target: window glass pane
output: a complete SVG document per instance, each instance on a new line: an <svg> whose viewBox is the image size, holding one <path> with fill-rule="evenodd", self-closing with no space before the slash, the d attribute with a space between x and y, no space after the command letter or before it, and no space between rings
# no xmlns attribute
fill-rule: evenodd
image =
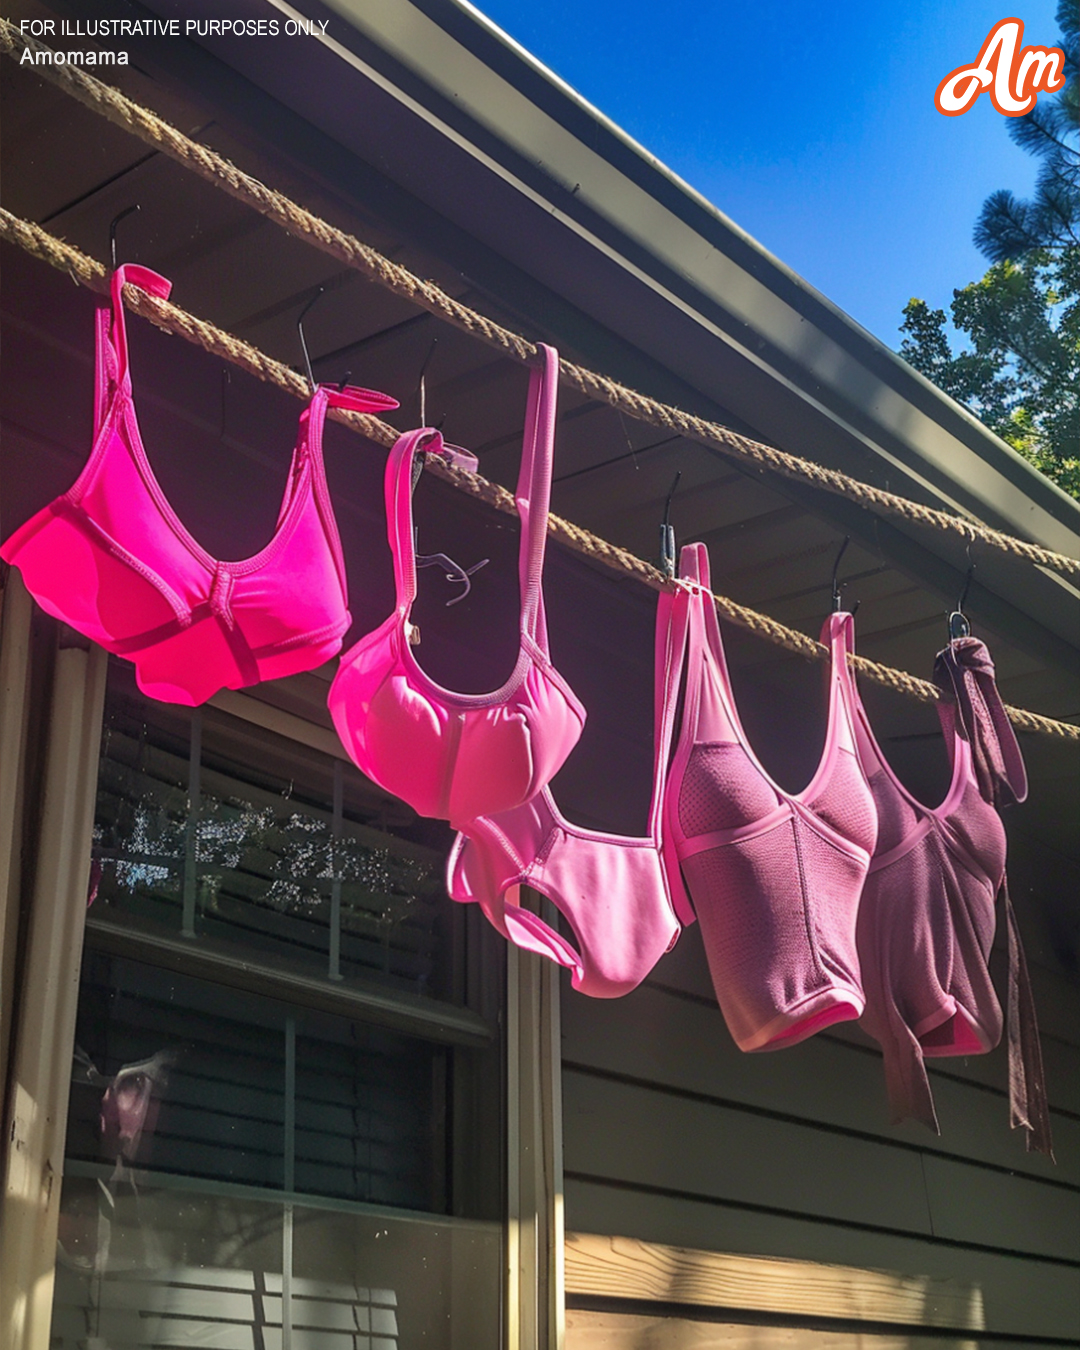
<svg viewBox="0 0 1080 1350"><path fill-rule="evenodd" d="M290 1190L428 1211L445 1208L446 1048L337 1017L285 1005L219 985L90 951L84 961L77 1033L78 1062L72 1090L67 1156L87 1161L123 1159L141 1168L282 1189L293 1175ZM291 1160L287 1153L286 1116L289 1095L292 1101ZM288 1038L293 1040L293 1070L287 1072ZM108 1095L102 1087L122 1075Z"/></svg>
<svg viewBox="0 0 1080 1350"><path fill-rule="evenodd" d="M336 978L354 975L446 999L455 998L449 943L453 917L441 877L450 834L440 823L424 821L368 783L351 764L208 707L194 712L149 702L132 690L127 672L113 667L103 738L95 835L95 913L125 915L186 936L216 939L311 966Z"/></svg>
<svg viewBox="0 0 1080 1350"><path fill-rule="evenodd" d="M124 1350L201 1345L221 1350L281 1350L285 1319L293 1350L477 1350L499 1344L501 1235L499 1224L279 1204L201 1188L196 1184L105 1184L76 1164L64 1181L52 1329L53 1350L81 1350L87 1346ZM294 1257L286 1278L281 1255L291 1248Z"/></svg>

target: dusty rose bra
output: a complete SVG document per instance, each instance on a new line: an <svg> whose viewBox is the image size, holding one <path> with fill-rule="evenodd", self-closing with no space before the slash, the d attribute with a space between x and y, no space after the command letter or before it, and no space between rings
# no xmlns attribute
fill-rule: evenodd
<svg viewBox="0 0 1080 1350"><path fill-rule="evenodd" d="M856 941L856 921L860 892L877 836L874 803L855 753L853 686L846 659L852 635L852 616L838 612L827 619L822 635L832 654L828 727L821 760L810 784L799 794L789 794L773 782L755 756L738 718L710 587L709 559L703 543L683 548L680 571L690 586L690 617L683 721L666 794L666 829L694 903L719 1004L735 1042L746 1052L789 1046L836 1022L858 1018L864 1005Z"/></svg>
<svg viewBox="0 0 1080 1350"><path fill-rule="evenodd" d="M329 694L329 707L342 742L362 773L427 816L445 819L460 828L476 817L508 810L533 798L556 773L580 736L586 712L550 661L542 591L558 385L558 355L551 347L542 347L542 367L531 375L516 501L521 524L519 563L520 637L518 661L506 684L489 694L464 695L443 689L422 670L413 654L411 612L417 589L411 493L413 462L419 449L438 454L444 446L438 432L423 428L400 437L389 454L385 482L388 535L394 561L397 604L389 618L344 655Z"/></svg>
<svg viewBox="0 0 1080 1350"><path fill-rule="evenodd" d="M934 675L944 697L937 707L952 766L952 780L943 802L934 810L918 802L896 778L875 739L856 692L858 752L870 783L879 820L879 836L859 912L858 941L867 1003L861 1025L882 1044L888 1090L895 1118L912 1117L939 1131L924 1059L982 1054L999 1044L1004 1018L987 968L995 930L995 900L1005 878L1006 836L996 803L1023 801L1028 791L1023 760L996 688L993 665L984 644L968 636L953 641L937 658ZM1034 1012L1015 917L1005 891L1010 953L1010 1089L1013 1123L1029 1129L1029 1147L1050 1152L1050 1133Z"/></svg>
<svg viewBox="0 0 1080 1350"><path fill-rule="evenodd" d="M458 902L476 902L504 938L569 968L574 988L593 997L612 998L628 993L642 981L694 917L680 880L677 860L664 858L663 808L667 766L674 723L687 618L686 594L660 595L656 623L654 721L654 775L648 836L627 837L588 830L568 822L560 813L549 786L524 806L497 816L475 819L456 839L447 868L449 893ZM569 940L520 903L520 886L531 887L551 901L569 926L574 940Z"/></svg>
<svg viewBox="0 0 1080 1350"><path fill-rule="evenodd" d="M171 283L146 268L127 264L112 273L112 310L98 310L96 333L95 441L90 456L75 485L16 530L0 549L0 556L19 567L28 588L45 610L111 652L133 661L142 692L159 699L194 707L223 687L233 689L315 668L337 653L350 622L343 559L322 465L322 432L327 406L379 412L399 406L391 397L367 390L318 388L300 419L300 430L274 535L263 551L243 561L220 561L210 556L183 527L160 488L143 447L133 402L121 290L126 281L165 299Z"/></svg>

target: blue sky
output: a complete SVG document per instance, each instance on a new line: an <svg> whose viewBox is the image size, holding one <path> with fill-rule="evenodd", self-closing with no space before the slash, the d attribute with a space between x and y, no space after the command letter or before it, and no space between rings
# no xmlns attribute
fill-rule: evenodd
<svg viewBox="0 0 1080 1350"><path fill-rule="evenodd" d="M1025 44L1054 45L1056 0L879 0L872 4L835 0L829 6L785 0L620 0L478 0L480 10L748 232L889 346L898 347L902 307L915 294L946 310L954 289L983 274L987 266L970 239L984 197L1000 186L1027 193L1035 180L1036 162L1013 146L1001 117L984 96L963 116L946 118L932 104L937 83L953 68L974 58L994 22L1007 16L1023 19Z"/></svg>

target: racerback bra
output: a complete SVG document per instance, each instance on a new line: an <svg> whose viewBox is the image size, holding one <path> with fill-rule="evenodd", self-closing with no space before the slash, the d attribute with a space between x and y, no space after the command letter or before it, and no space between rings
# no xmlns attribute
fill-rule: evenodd
<svg viewBox="0 0 1080 1350"><path fill-rule="evenodd" d="M846 658L852 642L852 616L838 612L827 619L821 638L832 654L828 726L821 761L808 787L793 796L774 783L755 756L738 718L710 586L709 559L704 544L691 544L681 551L681 574L690 589L690 617L683 720L667 789L667 830L696 910L717 998L734 1040L746 1052L789 1046L834 1023L859 1017L864 1004L856 942L856 914L876 835L873 799L854 750L854 688Z"/></svg>
<svg viewBox="0 0 1080 1350"><path fill-rule="evenodd" d="M686 595L660 595L656 623L654 718L654 774L648 836L629 837L591 831L568 822L559 811L549 787L525 805L501 815L476 819L457 837L447 864L447 885L451 897L460 902L476 902L499 932L519 947L544 956L569 969L574 989L597 998L615 998L638 986L694 917L681 883L676 859L664 857L663 810L666 775L677 702L687 615ZM572 943L519 902L523 884L549 899L574 933Z"/></svg>
<svg viewBox="0 0 1080 1350"><path fill-rule="evenodd" d="M458 694L442 688L421 669L413 654L411 612L417 591L412 509L412 471L416 452L441 453L444 444L438 432L423 428L400 437L389 454L385 480L388 537L393 557L397 603L389 619L345 653L329 693L329 708L346 751L365 775L424 814L462 826L477 817L511 809L534 797L556 773L579 738L585 719L584 709L550 662L542 589L553 454L559 365L556 351L542 346L542 366L531 375L516 501L521 524L519 561L520 637L518 660L506 684L489 694Z"/></svg>
<svg viewBox="0 0 1080 1350"><path fill-rule="evenodd" d="M924 1061L928 1058L982 1054L997 1046L1004 1019L987 967L995 931L995 901L1005 879L1006 837L997 802L1022 802L1028 793L1024 764L994 681L994 668L984 643L969 637L955 640L936 658L934 676L943 696L937 707L953 771L945 799L934 810L917 801L897 779L874 738L866 712L855 693L857 750L870 784L879 820L879 834L859 913L858 942L867 1004L861 1025L882 1045L888 1091L895 1119L914 1117L938 1133L938 1124ZM1005 891L1010 953L1010 1081L1013 1124L1027 1127L1029 1146L1050 1152L1050 1134L1034 1010L1016 920Z"/></svg>
<svg viewBox="0 0 1080 1350"><path fill-rule="evenodd" d="M27 586L42 608L109 651L134 662L141 691L157 699L195 707L223 687L233 689L315 668L337 653L350 622L341 546L329 499L322 458L322 433L327 406L378 412L398 406L395 399L369 390L317 388L303 414L275 534L265 549L243 561L219 561L208 554L185 529L167 501L147 458L136 419L129 368L122 289L126 281L159 298L168 298L171 283L143 266L127 265L114 270L111 281L112 309L99 308L96 323L95 437L90 457L74 485L14 532L0 549L0 557L20 568Z"/></svg>

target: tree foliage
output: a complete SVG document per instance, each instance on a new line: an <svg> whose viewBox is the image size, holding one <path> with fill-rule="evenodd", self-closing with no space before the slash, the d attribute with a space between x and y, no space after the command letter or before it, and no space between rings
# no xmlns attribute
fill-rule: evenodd
<svg viewBox="0 0 1080 1350"><path fill-rule="evenodd" d="M1032 199L1020 200L1004 188L986 200L975 227L975 243L992 264L982 278L953 293L951 316L954 327L972 343L954 355L947 336L945 312L915 298L905 307L901 355L947 393L970 408L983 422L1072 495L1080 499L1080 156L1077 149L1080 115L1078 56L1080 20L1072 0L1062 0L1057 14L1065 60L1066 85L1054 98L1043 97L1026 117L1008 119L1008 132L1020 147L1042 160Z"/></svg>

